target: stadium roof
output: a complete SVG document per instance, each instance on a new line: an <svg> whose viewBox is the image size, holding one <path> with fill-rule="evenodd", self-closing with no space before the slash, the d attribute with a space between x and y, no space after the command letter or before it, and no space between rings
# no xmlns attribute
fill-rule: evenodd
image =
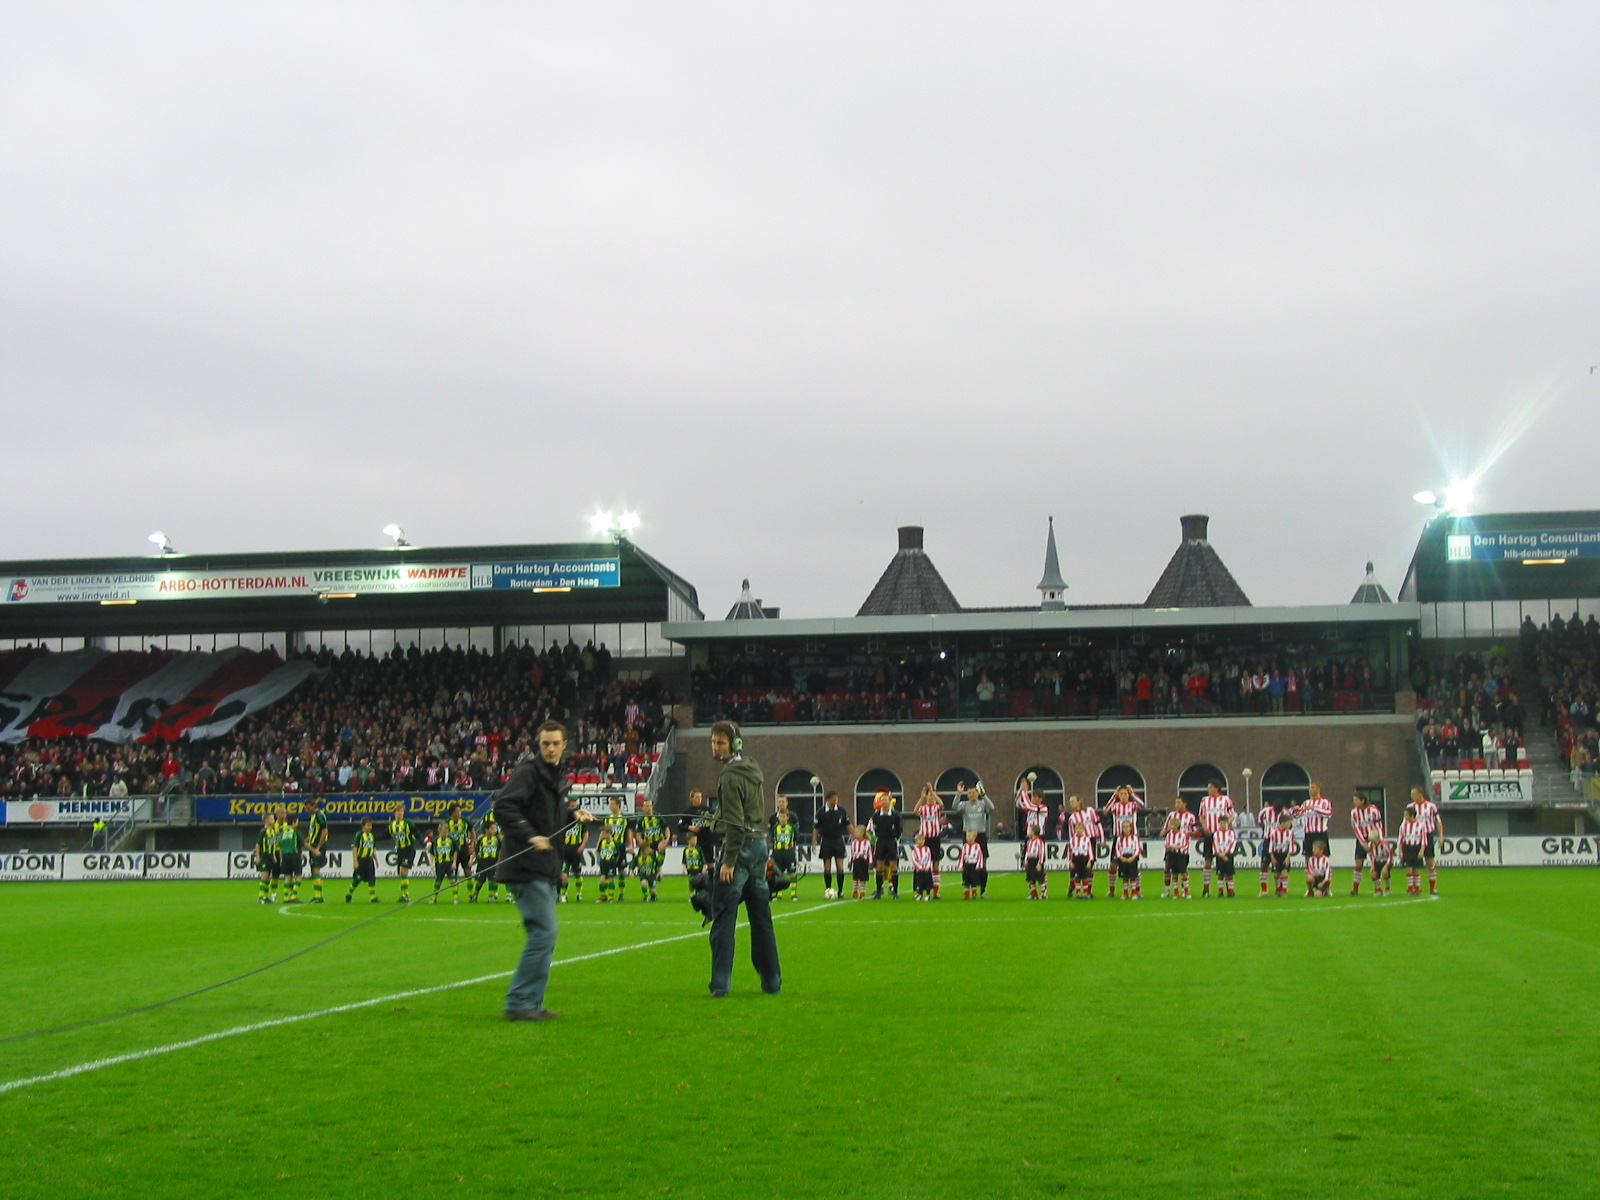
<svg viewBox="0 0 1600 1200"><path fill-rule="evenodd" d="M859 617L961 612L961 606L923 549L923 526L902 526L898 528L899 546L898 551L858 611Z"/></svg>
<svg viewBox="0 0 1600 1200"><path fill-rule="evenodd" d="M1399 594L1402 600L1426 603L1498 600L1560 600L1600 596L1600 510L1570 510L1549 512L1435 516L1424 527Z"/></svg>
<svg viewBox="0 0 1600 1200"><path fill-rule="evenodd" d="M1016 610L970 610L948 614L912 614L896 616L669 623L663 626L663 636L680 643L740 641L769 641L775 638L840 639L875 639L889 637L1049 637L1063 632L1106 633L1197 629L1225 633L1231 629L1335 627L1357 630L1418 623L1421 613L1417 604L1399 603L1387 605L1326 605L1165 610L1123 606L1045 611L1035 608Z"/></svg>
<svg viewBox="0 0 1600 1200"><path fill-rule="evenodd" d="M69 636L101 637L193 633L664 622L703 620L694 586L631 543L614 542L377 549L210 555L174 555L0 562L0 639Z"/></svg>
<svg viewBox="0 0 1600 1200"><path fill-rule="evenodd" d="M1209 516L1190 513L1180 518L1182 537L1178 547L1144 603L1147 608L1181 608L1249 606L1250 602L1207 539Z"/></svg>

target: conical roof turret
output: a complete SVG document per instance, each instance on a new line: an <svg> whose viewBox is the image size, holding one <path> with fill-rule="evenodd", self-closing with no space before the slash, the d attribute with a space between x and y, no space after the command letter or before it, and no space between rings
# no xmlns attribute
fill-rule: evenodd
<svg viewBox="0 0 1600 1200"><path fill-rule="evenodd" d="M1208 515L1189 514L1180 518L1182 538L1179 546L1144 603L1146 608L1226 607L1249 606L1250 602L1208 540Z"/></svg>
<svg viewBox="0 0 1600 1200"><path fill-rule="evenodd" d="M917 615L960 612L962 608L923 549L923 526L902 526L898 528L899 549L858 611L857 616Z"/></svg>
<svg viewBox="0 0 1600 1200"><path fill-rule="evenodd" d="M1369 561L1366 565L1366 574L1362 583L1355 592L1350 603L1355 604L1384 603L1392 603L1391 597L1377 580L1373 563Z"/></svg>

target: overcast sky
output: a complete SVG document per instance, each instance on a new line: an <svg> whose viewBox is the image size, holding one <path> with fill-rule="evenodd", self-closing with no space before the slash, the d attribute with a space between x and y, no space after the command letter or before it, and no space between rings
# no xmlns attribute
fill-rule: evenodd
<svg viewBox="0 0 1600 1200"><path fill-rule="evenodd" d="M1600 382L1600 10L1591 4L849 3L65 3L0 11L0 463L6 499L0 558L142 553L158 527L183 551L374 547L391 520L424 545L581 540L596 507L636 507L639 544L697 584L707 615L722 617L745 577L787 616L852 615L894 553L897 524L925 524L929 554L964 605L1035 603L1047 517L1055 515L1069 603L1141 602L1178 543L1180 513L1211 513L1211 541L1256 604L1345 602L1370 559L1396 592L1425 514L1410 496L1498 455L1478 488L1486 511L1597 507Z"/></svg>

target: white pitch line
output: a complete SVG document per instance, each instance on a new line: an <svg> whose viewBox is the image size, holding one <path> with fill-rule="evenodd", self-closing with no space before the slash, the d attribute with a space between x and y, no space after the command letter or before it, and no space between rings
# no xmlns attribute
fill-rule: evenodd
<svg viewBox="0 0 1600 1200"><path fill-rule="evenodd" d="M1313 907L1280 908L1275 906L1238 908L1200 908L1182 911L1134 911L1117 913L1089 912L1068 918L1073 922L1085 920L1118 920L1207 917L1230 914L1234 916L1257 915L1302 915L1318 913L1361 911L1371 912L1392 911L1400 907L1440 901L1441 896L1431 895L1372 905L1347 903ZM906 914L901 917L867 917L849 920L849 925L884 924L917 924L940 929L950 927L946 922L932 922ZM975 916L958 918L956 923L1015 923L1034 918L1018 916Z"/></svg>
<svg viewBox="0 0 1600 1200"><path fill-rule="evenodd" d="M0 1094L39 1084L56 1081L98 1070L179 1051L237 1036L417 997L425 996L508 978L514 972L506 971L443 984L405 991L310 1012L242 1025L173 1043L78 1064L41 1075L0 1083ZM703 928L695 931L589 953L555 961L553 967L566 966L624 953L707 936ZM774 915L774 921L820 909L806 909Z"/></svg>

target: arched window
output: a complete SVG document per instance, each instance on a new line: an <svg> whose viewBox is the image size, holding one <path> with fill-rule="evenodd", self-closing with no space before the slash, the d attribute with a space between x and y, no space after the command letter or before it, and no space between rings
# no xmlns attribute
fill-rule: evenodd
<svg viewBox="0 0 1600 1200"><path fill-rule="evenodd" d="M1055 822L1065 803L1064 783L1058 772L1048 766L1036 765L1028 768L1019 774L1013 785L1015 794L1030 774L1035 777L1029 781L1031 792L1036 800L1046 803L1049 809L1046 826L1047 837L1055 827Z"/></svg>
<svg viewBox="0 0 1600 1200"><path fill-rule="evenodd" d="M935 782L935 789L947 807L952 804L959 784L965 783L969 789L979 782L979 777L976 772L969 768L959 766L946 769Z"/></svg>
<svg viewBox="0 0 1600 1200"><path fill-rule="evenodd" d="M1129 786L1142 798L1149 800L1143 775L1133 767L1123 764L1118 764L1104 770L1097 781L1096 794L1096 806L1102 808L1111 799L1118 787Z"/></svg>
<svg viewBox="0 0 1600 1200"><path fill-rule="evenodd" d="M808 834L816 813L822 806L824 790L820 782L813 784L814 774L809 770L797 768L788 772L781 778L774 795L788 797L790 808L797 816L801 830Z"/></svg>
<svg viewBox="0 0 1600 1200"><path fill-rule="evenodd" d="M1213 780L1218 780L1225 795L1228 791L1228 784L1226 774L1210 763L1197 763L1186 769L1181 775L1178 782L1177 794L1186 800L1191 812L1197 811L1199 802L1207 793L1207 785Z"/></svg>
<svg viewBox="0 0 1600 1200"><path fill-rule="evenodd" d="M864 825L872 814L874 797L880 789L887 789L895 798L899 809L904 812L905 798L900 779L894 772L884 768L875 768L867 771L858 779L855 789L855 822Z"/></svg>
<svg viewBox="0 0 1600 1200"><path fill-rule="evenodd" d="M1273 805L1276 809L1300 804L1309 798L1310 776L1301 766L1290 762L1280 762L1268 768L1262 777L1260 792L1260 803Z"/></svg>

